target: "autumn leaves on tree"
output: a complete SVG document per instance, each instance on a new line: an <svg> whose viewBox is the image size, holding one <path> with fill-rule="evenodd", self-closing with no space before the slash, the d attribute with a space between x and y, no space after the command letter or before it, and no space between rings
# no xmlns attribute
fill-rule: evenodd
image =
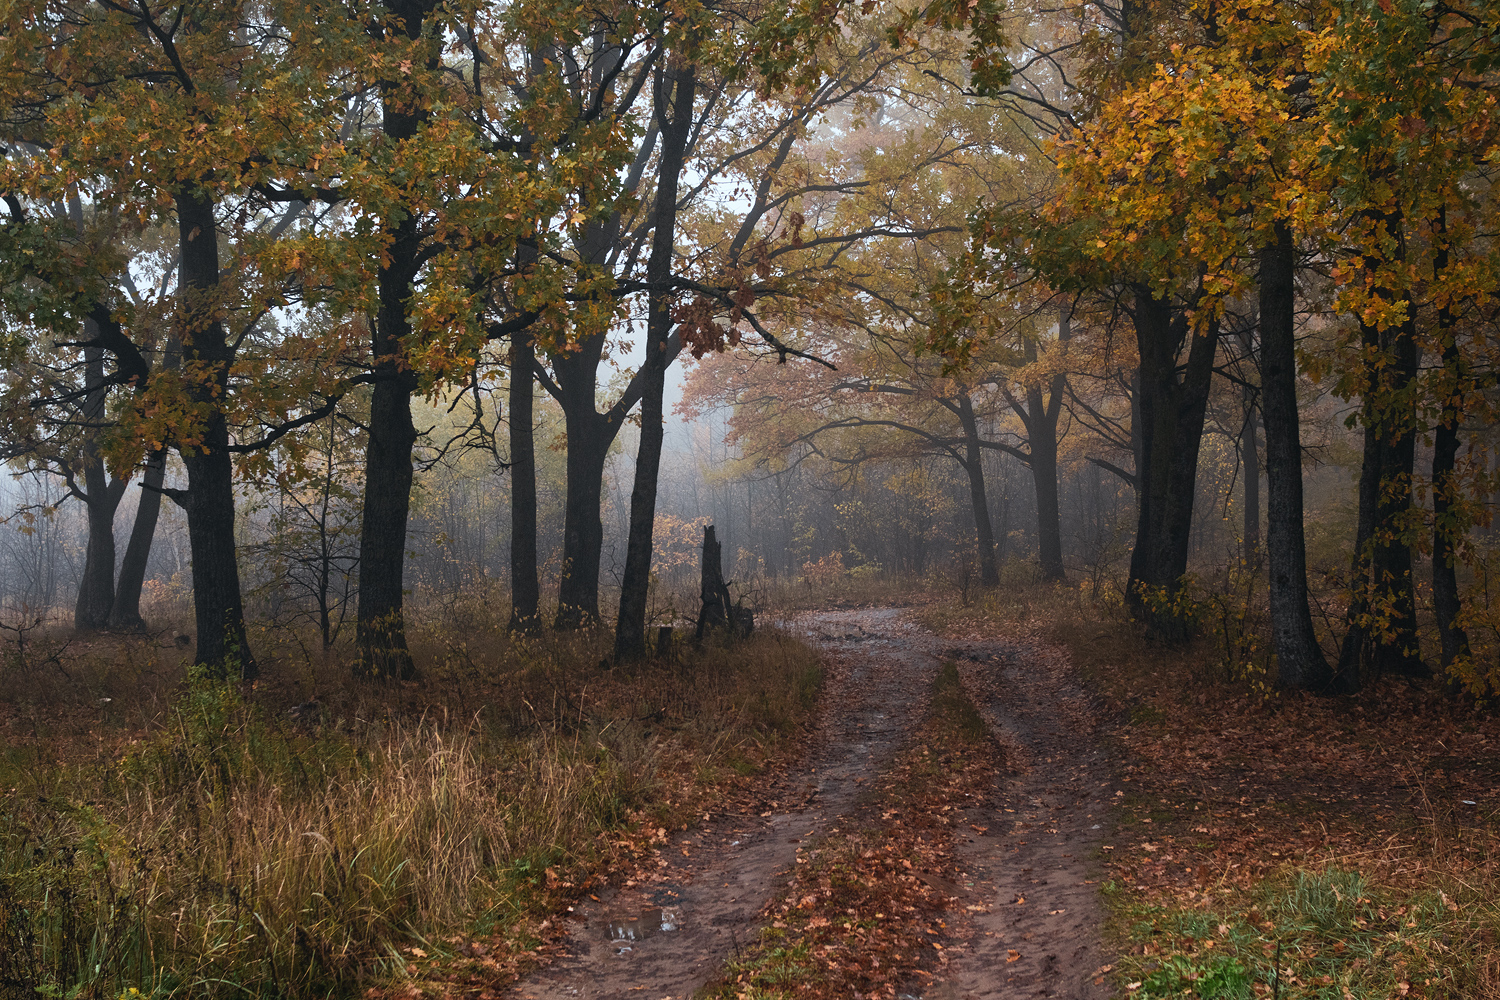
<svg viewBox="0 0 1500 1000"><path fill-rule="evenodd" d="M536 504L538 387L566 424L566 496L553 628L599 622L606 461L632 414L641 422L616 623L616 656L644 654L668 370L685 352L695 358L685 408L727 407L741 463L773 475L804 462L856 477L869 460L941 460L963 482L967 553L984 585L1000 583L1006 535L995 527L987 463L1006 455L1030 475L1040 575L1067 580L1059 482L1087 462L1128 488L1137 514L1124 600L1160 636L1180 632L1200 469L1218 398L1230 397L1249 457L1264 426L1269 600L1280 682L1291 687L1353 691L1369 671L1424 675L1423 624L1431 614L1440 664L1476 692L1494 686L1487 552L1474 531L1488 524L1492 321L1495 14L1485 5L1394 1L1092 6L1037 12L984 3L628 6L400 2L383 7L23 2L8 7L0 54L5 457L60 477L88 511L89 540L74 619L80 629L138 626L140 582L161 496L187 513L199 663L253 675L237 559L237 507L246 489L310 490L334 465L326 441L360 458L356 670L366 676L410 678L403 599L415 468L425 454L447 451L413 421L413 404L471 398L475 428L504 384L513 629L543 627ZM1357 525L1338 611L1313 616L1304 515L1304 409L1309 396L1335 391L1363 438ZM112 521L137 476L146 492L117 578ZM642 349L627 378L600 385L633 338Z"/></svg>

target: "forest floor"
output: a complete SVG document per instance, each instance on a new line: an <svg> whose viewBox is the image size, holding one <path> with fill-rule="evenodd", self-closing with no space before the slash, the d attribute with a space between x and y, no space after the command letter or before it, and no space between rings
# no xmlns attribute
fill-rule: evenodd
<svg viewBox="0 0 1500 1000"><path fill-rule="evenodd" d="M821 720L807 756L750 806L672 835L629 883L574 910L562 959L516 984L518 999L593 998L897 997L948 1000L991 998L1492 998L1500 997L1500 719L1447 698L1439 686L1380 681L1358 698L1328 699L1270 693L1252 677L1234 678L1209 640L1171 648L1150 643L1123 617L1040 589L963 609L951 600L801 613L784 626L822 651L830 665ZM959 715L978 714L977 733L955 729L937 705L948 673L961 680ZM663 909L675 930L659 931Z"/></svg>

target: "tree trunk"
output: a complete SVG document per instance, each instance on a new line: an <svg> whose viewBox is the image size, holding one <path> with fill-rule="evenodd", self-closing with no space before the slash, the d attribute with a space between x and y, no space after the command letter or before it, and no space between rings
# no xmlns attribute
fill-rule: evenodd
<svg viewBox="0 0 1500 1000"><path fill-rule="evenodd" d="M512 342L511 384L509 394L510 416L509 431L511 488L511 571L512 609L509 627L511 631L534 631L539 623L539 582L537 556L536 472L533 403L535 346L529 330L514 335Z"/></svg>
<svg viewBox="0 0 1500 1000"><path fill-rule="evenodd" d="M567 630L599 619L598 585L603 533L601 519L602 477L606 456L634 400L623 398L603 414L597 412L598 373L606 338L602 330L577 339L568 350L549 356L556 383L547 386L564 413L567 438L567 473L562 573L555 627ZM580 255L585 265L604 266L609 262L611 250L616 247L623 223L620 212L587 223ZM659 129L654 116L626 178L626 189L634 190L653 152Z"/></svg>
<svg viewBox="0 0 1500 1000"><path fill-rule="evenodd" d="M1191 334L1185 316L1172 317L1169 304L1142 287L1136 289L1134 320L1139 356L1134 408L1139 424L1136 482L1139 526L1131 559L1127 599L1134 614L1145 619L1153 632L1168 638L1181 637L1181 623L1153 612L1147 594L1173 595L1180 589L1187 567L1199 450L1219 333L1217 322L1201 335ZM1187 362L1179 380L1178 359L1185 338L1192 337Z"/></svg>
<svg viewBox="0 0 1500 1000"><path fill-rule="evenodd" d="M1270 610L1280 686L1302 689L1324 689L1333 677L1313 630L1308 601L1299 413L1296 392L1295 323L1295 249L1290 227L1279 221L1274 228L1274 240L1261 249L1260 276L1261 365L1268 476L1268 553L1270 572Z"/></svg>
<svg viewBox="0 0 1500 1000"><path fill-rule="evenodd" d="M1415 468L1416 410L1410 389L1417 375L1419 356L1412 302L1406 301L1405 320L1382 330L1362 322L1361 340L1366 377L1362 418L1366 427L1364 461L1361 472L1359 527L1351 582L1354 590L1340 663L1341 687L1357 687L1357 664L1362 653L1369 655L1371 670L1424 678L1431 673L1421 658L1416 626L1411 549L1406 539L1413 502L1412 481ZM1405 263L1404 219L1400 213L1367 213L1377 239L1382 229L1395 248L1394 263ZM1387 264L1383 251L1367 253L1364 264L1379 293L1391 297L1406 295L1386 286L1378 271ZM1377 635L1369 628L1376 619L1384 624Z"/></svg>
<svg viewBox="0 0 1500 1000"><path fill-rule="evenodd" d="M700 595L701 607L696 629L696 635L700 640L709 629L728 629L734 616L728 589L723 579L721 546L717 539L714 526L708 524L704 529L704 540L702 546L700 584Z"/></svg>
<svg viewBox="0 0 1500 1000"><path fill-rule="evenodd" d="M406 266L399 274L394 267L382 268L379 278L380 302L374 339L375 368L381 377L373 387L367 447L360 552L356 673L366 677L408 679L416 673L405 638L403 579L410 496L413 479L412 452L417 437L411 416L410 397L417 385L413 375L401 366L401 340L410 330L405 311L418 239L414 218L402 221L388 255L390 261L402 260Z"/></svg>
<svg viewBox="0 0 1500 1000"><path fill-rule="evenodd" d="M97 439L106 416L105 407L108 389L104 382L104 351L98 347L85 347L85 386L89 389L83 398L80 415L86 436L81 458L84 486L80 491L76 482L72 483L74 493L85 506L87 527L86 555L75 607L74 629L83 632L106 628L114 598L115 555L114 518L129 479L110 480ZM90 340L98 340L97 326L92 320L85 320Z"/></svg>
<svg viewBox="0 0 1500 1000"><path fill-rule="evenodd" d="M1058 373L1052 377L1045 402L1040 384L1028 386L1026 411L1020 414L1027 431L1029 458L1028 465L1032 474L1035 489L1040 565L1045 579L1061 582L1066 579L1063 562L1058 483L1058 448L1057 429L1061 411L1061 402L1066 389L1066 374ZM1070 339L1071 308L1064 308L1059 319L1059 343L1066 344ZM1035 345L1027 342L1028 361L1036 360Z"/></svg>
<svg viewBox="0 0 1500 1000"><path fill-rule="evenodd" d="M599 620L598 589L603 532L601 515L603 471L610 445L618 428L596 412L591 402L565 409L565 425L568 441L566 463L567 484L564 516L563 561L555 628L562 630L574 629Z"/></svg>
<svg viewBox="0 0 1500 1000"><path fill-rule="evenodd" d="M147 456L139 500L132 531L122 560L109 619L109 628L119 631L144 631L147 626L138 610L161 504L161 489L165 480L166 452L159 449Z"/></svg>
<svg viewBox="0 0 1500 1000"><path fill-rule="evenodd" d="M146 624L140 613L139 605L160 510L168 453L162 449L149 454L146 459L139 500L132 530L120 567L109 623L111 629L123 631L146 631ZM175 336L168 336L161 365L161 371L177 371L181 365L181 345Z"/></svg>
<svg viewBox="0 0 1500 1000"><path fill-rule="evenodd" d="M1358 509L1350 578L1351 595L1347 616L1348 627L1342 641L1334 689L1347 693L1358 691L1363 682L1361 666L1368 657L1366 648L1368 637L1365 621L1368 613L1370 550L1376 524L1380 485L1380 444L1367 403L1362 407L1364 422L1362 461L1357 493ZM1367 351L1379 349L1368 337L1364 346ZM1362 333L1374 334L1373 328L1362 328Z"/></svg>
<svg viewBox="0 0 1500 1000"><path fill-rule="evenodd" d="M990 587L999 585L998 567L996 563L994 538L989 512L983 470L981 444L971 399L966 390L958 393L959 417L965 440L965 458L962 464L968 476L977 539L978 555L982 585Z"/></svg>
<svg viewBox="0 0 1500 1000"><path fill-rule="evenodd" d="M1442 666L1448 671L1457 662L1468 657L1470 650L1466 631L1455 623L1462 610L1456 574L1455 549L1468 530L1468 522L1459 511L1460 488L1454 477L1459 441L1459 432L1468 380L1464 362L1454 334L1451 308L1445 303L1438 311L1438 336L1442 352L1442 368L1438 394L1443 401L1435 431L1432 464L1433 506L1432 581L1434 610L1439 630ZM1438 214L1434 275L1441 278L1449 263L1445 209Z"/></svg>
<svg viewBox="0 0 1500 1000"><path fill-rule="evenodd" d="M189 400L204 414L197 445L178 445L188 474L188 491L174 494L186 511L191 555L197 640L196 661L218 676L254 677L258 671L246 637L235 541L235 502L227 420L222 408L234 349L226 340L219 298L220 267L213 203L203 190L188 190L176 196L181 254L177 334L187 371L192 373L187 392Z"/></svg>
<svg viewBox="0 0 1500 1000"><path fill-rule="evenodd" d="M641 405L641 430L632 496L626 558L622 580L615 649L616 656L622 659L646 656L646 616L659 470L664 437L663 400L666 369L673 357L668 340L672 325L670 293L678 185L693 114L695 68L671 68L670 64L660 72L655 104L662 142L653 225L653 242L647 269L649 296L646 354L643 364L646 376ZM671 113L668 119L667 83L672 84Z"/></svg>
<svg viewBox="0 0 1500 1000"><path fill-rule="evenodd" d="M361 532L356 673L367 677L409 679L416 673L406 642L404 627L404 565L413 473L412 453L417 436L411 417L410 398L419 383L404 361L404 342L412 332L407 310L419 266L422 239L417 218L405 206L392 207L383 228L388 241L378 273L378 310L372 333L372 354L377 380L372 393ZM412 141L428 115L420 98L403 78L381 81L382 131L391 143ZM433 10L431 2L393 3L390 29L414 41L422 35L424 18Z"/></svg>
<svg viewBox="0 0 1500 1000"><path fill-rule="evenodd" d="M1261 556L1261 503L1260 482L1261 472L1258 447L1259 427L1258 413L1253 390L1247 388L1245 396L1245 418L1240 444L1243 485L1243 517L1242 528L1244 561L1253 569L1259 566Z"/></svg>

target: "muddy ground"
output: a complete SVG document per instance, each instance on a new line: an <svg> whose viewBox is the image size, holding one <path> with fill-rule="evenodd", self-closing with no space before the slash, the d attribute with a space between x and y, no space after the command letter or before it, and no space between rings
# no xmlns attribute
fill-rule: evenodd
<svg viewBox="0 0 1500 1000"><path fill-rule="evenodd" d="M934 675L943 660L956 661L967 689L1005 753L993 799L957 848L965 867L964 920L955 921L940 978L912 985L910 996L947 1000L1047 997L1082 1000L1108 997L1099 935L1102 919L1093 864L1111 800L1110 765L1095 727L1095 715L1061 651L1030 641L947 641L924 630L899 608L814 612L783 624L829 653L830 669L823 716L807 763L783 776L763 813L752 815L707 815L694 830L668 833L654 860L655 871L573 909L565 955L515 986L511 995L526 1000L686 999L757 935L760 911L785 885L799 844L835 829L920 723Z"/></svg>

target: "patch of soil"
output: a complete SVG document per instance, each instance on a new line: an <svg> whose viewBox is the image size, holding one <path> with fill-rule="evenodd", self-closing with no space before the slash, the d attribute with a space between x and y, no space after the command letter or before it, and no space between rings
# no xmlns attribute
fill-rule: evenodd
<svg viewBox="0 0 1500 1000"><path fill-rule="evenodd" d="M712 817L692 831L668 832L641 877L574 909L568 925L568 950L556 962L513 986L513 996L534 1000L686 997L708 980L726 959L755 937L762 908L786 884L785 871L794 864L799 844L832 828L910 734L931 681L933 661L915 669L906 658L883 655L884 650L917 627L891 608L816 613L789 623L830 654L825 703L807 767L788 772L773 789L768 807L759 813ZM655 913L655 927L638 940L621 939L621 924ZM660 910L681 919L672 931L661 931Z"/></svg>
<svg viewBox="0 0 1500 1000"><path fill-rule="evenodd" d="M953 968L947 995L972 1000L993 998L1054 997L1082 1000L1108 997L1100 936L1103 914L1097 891L1096 858L1101 839L1110 824L1112 765L1097 731L1097 714L1073 674L1064 652L1034 640L1011 643L972 643L946 653L959 664L960 677L1007 755L1003 770L984 833L965 838L958 852L989 904L973 916L968 939L949 953Z"/></svg>

